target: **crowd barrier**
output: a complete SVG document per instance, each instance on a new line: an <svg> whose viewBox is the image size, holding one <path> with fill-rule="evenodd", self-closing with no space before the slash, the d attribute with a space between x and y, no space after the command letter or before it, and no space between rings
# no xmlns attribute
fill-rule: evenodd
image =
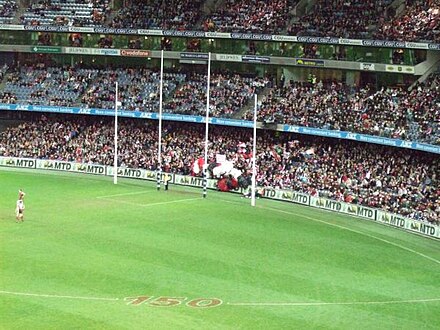
<svg viewBox="0 0 440 330"><path fill-rule="evenodd" d="M327 199L289 190L283 190L268 188L264 188L264 195L265 198L290 202L350 215L369 220L397 228L420 234L428 237L440 239L440 226L435 225L397 215L378 209ZM50 170L112 176L114 175L114 167L109 166L52 160L9 157L0 157L0 166L9 167ZM122 177L155 181L157 180L157 172L142 169L118 168L118 176ZM168 173L162 173L163 176L167 175L168 182L171 184L183 185L195 187L203 187L203 179L199 177L195 177ZM217 189L217 180L213 179L208 179L207 189Z"/></svg>

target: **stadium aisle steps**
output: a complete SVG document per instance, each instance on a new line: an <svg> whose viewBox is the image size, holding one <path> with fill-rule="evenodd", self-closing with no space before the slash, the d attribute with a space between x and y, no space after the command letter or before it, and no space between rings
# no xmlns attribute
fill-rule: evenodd
<svg viewBox="0 0 440 330"><path fill-rule="evenodd" d="M233 119L237 119L242 120L245 113L253 109L254 107L254 97L250 98L248 102L243 106L241 110L234 114ZM260 101L267 95L268 95L273 88L265 87L258 95L258 100Z"/></svg>
<svg viewBox="0 0 440 330"><path fill-rule="evenodd" d="M17 4L18 8L16 12L12 21L12 24L22 24L20 18L21 17L23 16L26 11L27 7L23 1L17 1Z"/></svg>

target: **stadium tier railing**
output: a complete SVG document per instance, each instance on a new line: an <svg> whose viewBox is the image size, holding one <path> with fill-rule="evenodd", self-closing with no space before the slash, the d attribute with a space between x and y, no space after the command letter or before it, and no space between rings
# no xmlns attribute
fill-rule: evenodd
<svg viewBox="0 0 440 330"><path fill-rule="evenodd" d="M295 203L312 207L331 211L357 217L422 235L427 237L440 239L440 226L408 218L378 209L327 199L289 190L281 190L264 187L264 198ZM114 176L114 167L108 166L51 160L8 157L4 157L0 156L0 166L6 167L61 171L88 174ZM122 177L145 180L156 181L157 179L156 172L142 169L118 168L118 176ZM202 188L203 184L203 178L167 173L162 174L168 176L168 182L172 184L183 185ZM208 179L207 189L217 189L217 179ZM236 191L242 193L245 191Z"/></svg>
<svg viewBox="0 0 440 330"><path fill-rule="evenodd" d="M293 36L287 35L276 35L249 33L234 33L214 32L192 31L168 30L144 29L108 28L102 27L84 27L66 26L32 25L0 24L0 30L25 31L56 32L90 33L101 34L117 34L147 36L158 36L200 38L215 39L234 39L241 40L272 41L301 43L326 44L355 46L374 47L400 48L413 49L440 50L440 44L436 43L422 42L396 41L387 40L355 39L332 37Z"/></svg>
<svg viewBox="0 0 440 330"><path fill-rule="evenodd" d="M367 62L362 62L359 60L342 61L333 59L310 59L305 57L285 56L235 54L233 50L228 53L211 53L211 60L218 62L251 63L301 67L362 71L394 73L398 74L421 75L426 72L425 64L431 60L425 61L416 65L396 64L389 64L389 59L384 61L377 59ZM55 46L27 45L9 44L9 40L7 44L0 44L0 49L4 52L11 52L39 54L57 54L80 55L107 56L124 57L131 58L135 57L151 59L161 57L161 50L155 50L114 48L98 48ZM209 52L192 52L177 50L175 51L166 51L163 58L176 60L189 61L194 64L206 64L209 56ZM437 57L431 57L436 61L438 61Z"/></svg>
<svg viewBox="0 0 440 330"><path fill-rule="evenodd" d="M368 135L350 132L330 130L315 128L290 125L278 124L275 130L286 132L350 140L356 141L417 150L438 154L440 154L440 146L412 141L401 140L378 136ZM8 104L0 103L0 110L39 112L44 112L70 114L94 115L107 116L114 116L114 109L77 108L71 107L36 105ZM209 123L215 125L252 128L254 122L250 121L222 118L215 118L211 117ZM197 123L205 123L205 116L195 116L178 114L164 113L162 119L171 121L175 121ZM160 118L158 113L135 111L118 110L118 116L122 117L133 118L157 120ZM262 128L263 124L258 122L257 127Z"/></svg>

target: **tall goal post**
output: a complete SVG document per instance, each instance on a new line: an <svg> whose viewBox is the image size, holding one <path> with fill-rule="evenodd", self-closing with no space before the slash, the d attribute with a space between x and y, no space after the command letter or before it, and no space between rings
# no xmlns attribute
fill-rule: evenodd
<svg viewBox="0 0 440 330"><path fill-rule="evenodd" d="M118 104L118 83L116 80L115 93L115 103L114 108L115 112L114 125L114 156L113 183L117 185L118 179L117 175L118 165Z"/></svg>
<svg viewBox="0 0 440 330"><path fill-rule="evenodd" d="M164 58L164 50L161 50L161 60L160 75L159 106L159 123L158 146L157 169L157 188L158 192L160 189L160 185L162 174L162 159L161 155L162 151L162 118L163 96L163 80Z"/></svg>
<svg viewBox="0 0 440 330"><path fill-rule="evenodd" d="M253 141L252 162L252 176L251 197L251 206L255 206L256 188L256 148L257 128L256 130L257 115L258 97L256 93L254 97L255 101L254 108L253 129Z"/></svg>
<svg viewBox="0 0 440 330"><path fill-rule="evenodd" d="M203 179L203 198L206 198L207 192L207 182L208 160L208 145L209 121L209 117L210 95L210 82L211 60L211 52L209 52L208 55L208 68L207 81L206 102L206 106L205 129L205 145L204 158Z"/></svg>

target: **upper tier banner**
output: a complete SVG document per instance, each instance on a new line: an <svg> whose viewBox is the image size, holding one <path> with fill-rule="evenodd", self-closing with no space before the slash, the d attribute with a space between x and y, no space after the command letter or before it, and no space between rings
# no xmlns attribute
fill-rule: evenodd
<svg viewBox="0 0 440 330"><path fill-rule="evenodd" d="M361 46L370 47L402 48L413 49L423 49L440 50L440 44L425 42L410 42L386 40L373 40L353 39L329 37L295 36L246 33L234 33L214 32L192 31L164 30L148 29L131 29L117 28L95 27L80 27L58 26L38 25L40 26L28 25L0 24L0 30L14 30L18 31L22 30L31 31L58 32L92 33L101 34L116 34L154 36L186 37L197 38L231 39L244 40L250 40L273 41L307 43Z"/></svg>

